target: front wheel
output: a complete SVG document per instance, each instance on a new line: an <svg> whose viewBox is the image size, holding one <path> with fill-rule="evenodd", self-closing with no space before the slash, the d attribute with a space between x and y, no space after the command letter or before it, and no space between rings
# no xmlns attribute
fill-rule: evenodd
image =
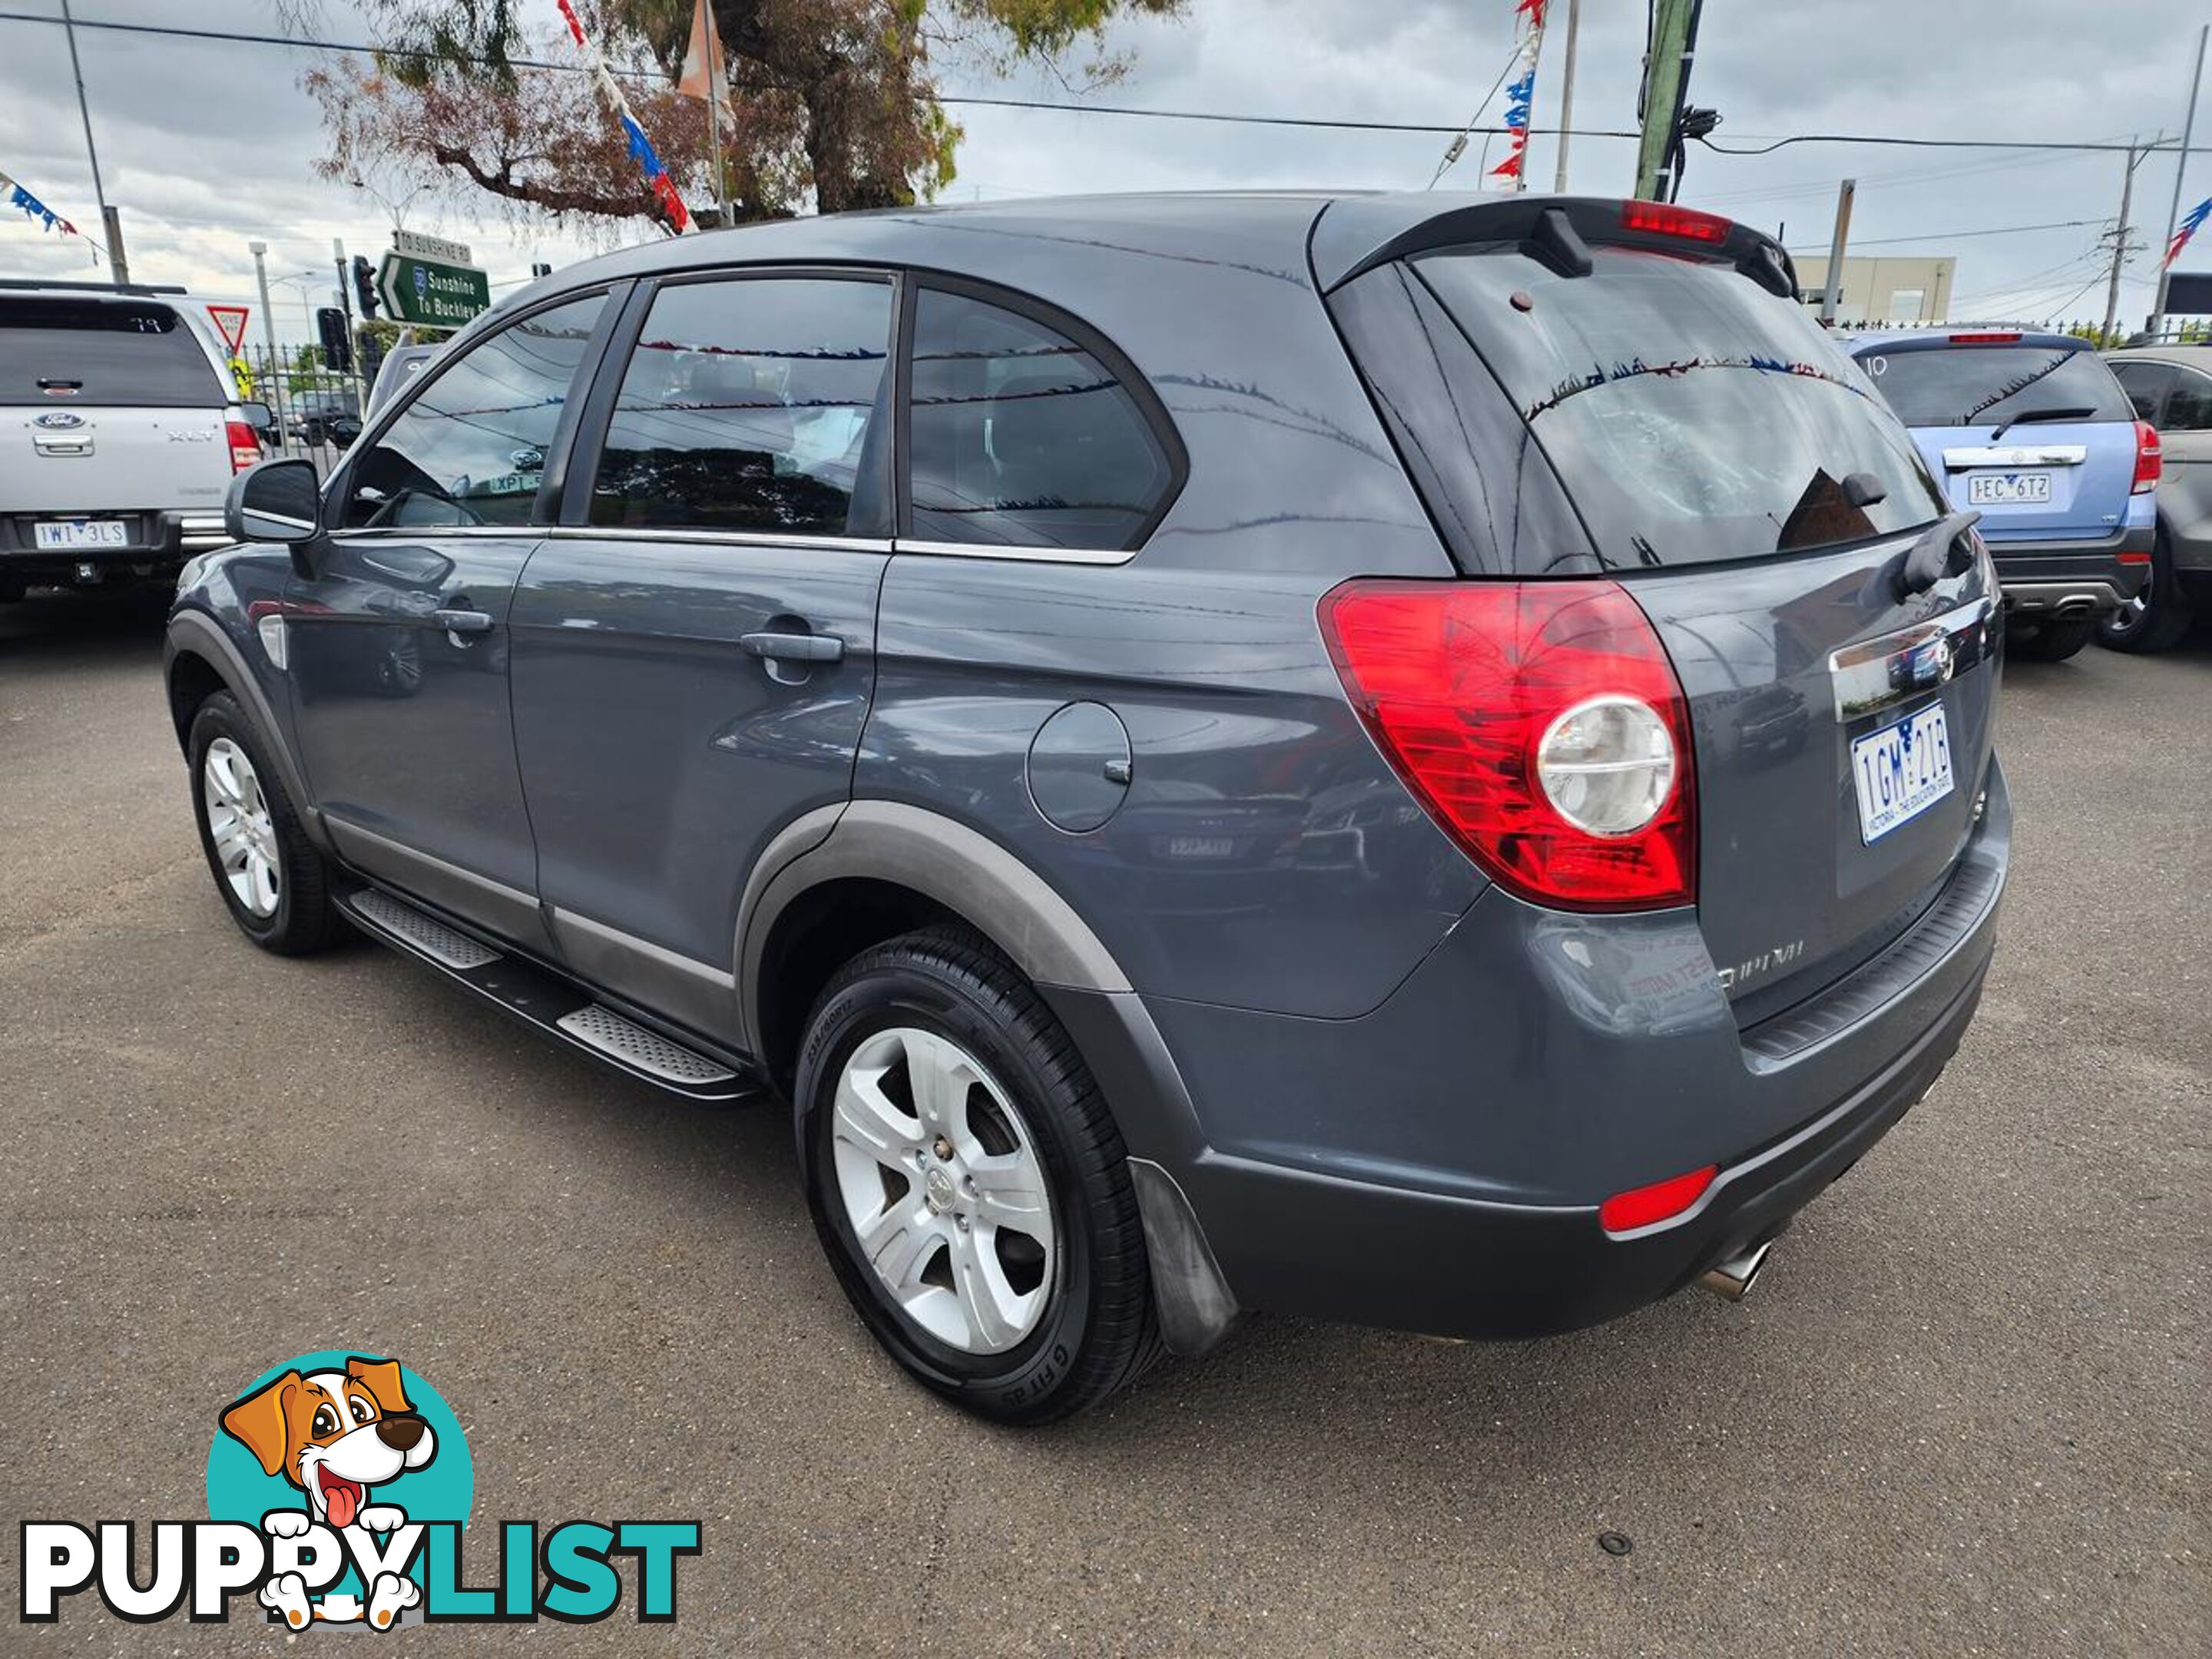
<svg viewBox="0 0 2212 1659"><path fill-rule="evenodd" d="M2195 620L2194 608L2180 590L2166 538L2161 532L2154 544L2148 581L2136 599L2100 619L2096 630L2099 642L2109 648L2131 653L2147 653L2167 650L2180 641Z"/></svg>
<svg viewBox="0 0 2212 1659"><path fill-rule="evenodd" d="M2089 641L2096 623L2087 617L2016 624L2006 645L2009 654L2028 660L2054 663L2069 659L2083 649Z"/></svg>
<svg viewBox="0 0 2212 1659"><path fill-rule="evenodd" d="M1073 1042L1028 981L975 933L945 927L908 934L865 952L836 975L815 1006L803 1043L794 1091L802 1159L814 1222L842 1287L870 1332L916 1379L966 1408L1003 1423L1037 1425L1091 1407L1143 1373L1161 1352L1138 1210L1119 1132Z"/></svg>
<svg viewBox="0 0 2212 1659"><path fill-rule="evenodd" d="M187 747L193 781L192 801L203 848L218 890L239 928L256 944L279 955L307 954L344 937L347 927L331 900L330 869L305 832L255 729L228 691L210 696L193 716Z"/></svg>

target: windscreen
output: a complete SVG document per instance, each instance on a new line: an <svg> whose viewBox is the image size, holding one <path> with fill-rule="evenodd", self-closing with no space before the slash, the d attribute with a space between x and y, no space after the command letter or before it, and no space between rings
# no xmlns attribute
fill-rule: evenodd
<svg viewBox="0 0 2212 1659"><path fill-rule="evenodd" d="M1864 539L1929 524L1946 510L1907 434L1863 374L1798 304L1768 292L1731 268L1623 248L1595 249L1591 274L1565 278L1512 248L1451 250L1416 258L1413 266L1511 398L1610 565L1665 566L1759 557Z"/></svg>
<svg viewBox="0 0 2212 1659"><path fill-rule="evenodd" d="M2020 344L1923 347L1867 351L1857 358L1876 387L1908 426L1947 428L2001 424L2047 410L2051 418L2096 421L2131 420L2134 413L2109 367L2091 350Z"/></svg>
<svg viewBox="0 0 2212 1659"><path fill-rule="evenodd" d="M170 307L158 304L95 301L0 298L0 405L49 407L115 406L212 408L230 401L202 345Z"/></svg>

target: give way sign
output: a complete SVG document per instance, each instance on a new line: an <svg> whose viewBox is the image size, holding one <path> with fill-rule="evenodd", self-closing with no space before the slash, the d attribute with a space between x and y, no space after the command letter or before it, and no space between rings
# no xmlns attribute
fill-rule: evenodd
<svg viewBox="0 0 2212 1659"><path fill-rule="evenodd" d="M234 356L240 351L249 313L246 306L210 304L205 307Z"/></svg>

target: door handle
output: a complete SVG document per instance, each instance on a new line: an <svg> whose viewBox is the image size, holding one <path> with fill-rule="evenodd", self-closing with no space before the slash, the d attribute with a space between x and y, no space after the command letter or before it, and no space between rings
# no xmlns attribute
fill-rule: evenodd
<svg viewBox="0 0 2212 1659"><path fill-rule="evenodd" d="M494 628L494 619L489 614L471 610L456 609L438 609L432 613L432 619L447 632L458 635L471 635L486 633Z"/></svg>
<svg viewBox="0 0 2212 1659"><path fill-rule="evenodd" d="M741 635L740 644L749 655L771 661L810 664L836 663L844 657L844 641L836 635L785 632L756 632Z"/></svg>

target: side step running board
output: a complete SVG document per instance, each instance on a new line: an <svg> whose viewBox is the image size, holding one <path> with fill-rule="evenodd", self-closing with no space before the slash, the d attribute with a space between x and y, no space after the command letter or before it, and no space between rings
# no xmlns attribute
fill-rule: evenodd
<svg viewBox="0 0 2212 1659"><path fill-rule="evenodd" d="M510 957L383 890L367 888L337 896L337 903L361 929L380 942L423 962L534 1026L629 1075L696 1101L726 1101L748 1098L759 1091L757 1081L724 1060L674 1040L599 1002L577 984L524 959Z"/></svg>

